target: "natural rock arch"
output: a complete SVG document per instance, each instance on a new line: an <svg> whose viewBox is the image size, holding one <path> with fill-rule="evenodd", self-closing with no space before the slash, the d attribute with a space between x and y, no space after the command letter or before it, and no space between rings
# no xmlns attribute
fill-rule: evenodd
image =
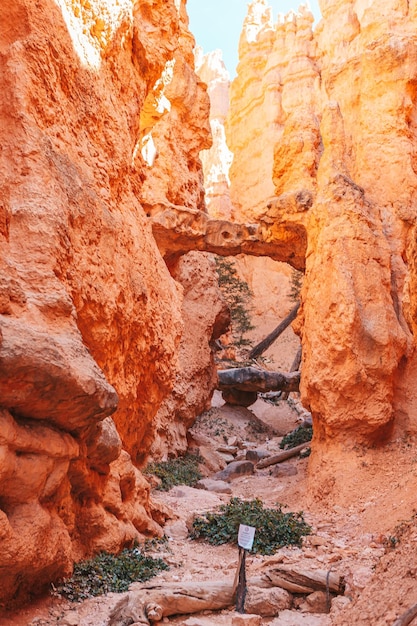
<svg viewBox="0 0 417 626"><path fill-rule="evenodd" d="M152 231L158 246L168 264L174 258L193 250L209 252L224 256L234 256L242 253L255 256L268 256L274 260L288 263L298 270L304 270L307 241L306 229L299 219L295 219L288 211L289 206L299 212L304 211L312 204L311 194L296 194L271 201L266 208L264 215L254 224L240 224L224 220L212 219L200 210L174 206L160 206L153 210L151 217Z"/></svg>

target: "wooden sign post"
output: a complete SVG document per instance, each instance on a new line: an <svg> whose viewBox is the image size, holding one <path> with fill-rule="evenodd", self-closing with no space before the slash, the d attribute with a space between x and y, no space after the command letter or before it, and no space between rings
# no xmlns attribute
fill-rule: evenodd
<svg viewBox="0 0 417 626"><path fill-rule="evenodd" d="M238 539L239 551L238 566L235 579L236 601L236 611L242 614L246 612L244 608L246 593L246 555L248 550L252 549L256 528L240 524L239 528Z"/></svg>

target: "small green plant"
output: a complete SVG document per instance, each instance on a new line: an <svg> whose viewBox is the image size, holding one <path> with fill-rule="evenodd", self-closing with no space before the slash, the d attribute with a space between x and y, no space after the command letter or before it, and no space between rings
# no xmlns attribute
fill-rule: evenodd
<svg viewBox="0 0 417 626"><path fill-rule="evenodd" d="M252 292L246 282L239 278L234 261L223 257L216 256L215 260L218 277L219 286L230 310L233 342L236 346L241 347L250 345L250 341L243 336L255 327L251 323L250 311L251 307Z"/></svg>
<svg viewBox="0 0 417 626"><path fill-rule="evenodd" d="M275 509L264 508L262 502L259 498L249 501L245 501L233 496L228 504L221 505L216 512L207 512L204 517L198 517L194 520L191 535L192 539L204 539L212 545L218 545L237 542L239 525L243 524L255 527L256 531L252 552L264 555L274 554L279 548L288 545L301 545L302 536L309 534L311 529L304 520L302 512L296 513L283 513L281 504Z"/></svg>
<svg viewBox="0 0 417 626"><path fill-rule="evenodd" d="M313 429L311 425L301 425L291 432L284 436L280 444L280 449L290 449L296 447L296 446L311 440L313 435Z"/></svg>
<svg viewBox="0 0 417 626"><path fill-rule="evenodd" d="M156 462L149 465L144 472L146 474L152 474L158 477L161 481L157 489L163 491L169 491L173 486L180 485L194 486L202 477L198 467L202 459L197 455L188 453L184 456L169 460L165 462Z"/></svg>
<svg viewBox="0 0 417 626"><path fill-rule="evenodd" d="M130 584L136 581L144 582L157 575L160 571L170 569L162 559L155 559L146 555L140 547L136 546L130 549L124 549L119 555L115 555L103 552L88 560L75 564L72 577L54 587L54 594L64 597L71 601L78 602L90 597L102 595L111 592L122 592L127 591Z"/></svg>

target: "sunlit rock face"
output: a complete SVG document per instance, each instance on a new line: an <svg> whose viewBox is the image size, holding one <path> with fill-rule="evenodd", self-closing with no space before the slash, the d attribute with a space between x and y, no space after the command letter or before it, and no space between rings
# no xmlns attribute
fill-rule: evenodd
<svg viewBox="0 0 417 626"><path fill-rule="evenodd" d="M230 197L230 183L229 172L233 157L227 143L224 125L229 108L229 92L230 82L229 75L223 62L221 50L216 50L203 56L202 50L198 49L196 55L196 70L201 79L208 87L208 93L210 100L210 123L213 140L212 146L208 149L201 152L201 158L203 166L205 191L205 199L208 212L212 217L222 219L230 219L232 212L232 205Z"/></svg>
<svg viewBox="0 0 417 626"><path fill-rule="evenodd" d="M238 75L231 85L231 109L227 123L229 146L235 157L230 171L232 203L238 208L235 214L262 221L265 211L273 211L277 224L292 221L304 227L307 234L306 269L298 327L303 346L302 395L305 405L312 409L315 425L315 461L329 447L381 442L402 430L415 431L415 368L413 330L416 324L415 277L416 170L415 166L416 114L416 7L407 2L321 2L323 18L313 32L311 15L305 9L272 23L267 2L260 0L251 4L241 37ZM269 178L269 187L260 183ZM267 193L275 199L266 201Z"/></svg>
<svg viewBox="0 0 417 626"><path fill-rule="evenodd" d="M287 177L285 191L294 191L304 188L298 181L300 167L294 167L294 157L303 139L303 130L306 126L311 131L309 121L314 109L314 85L319 77L315 62L315 44L312 34L312 15L305 10L297 18L291 14L286 19L274 24L272 20L271 9L266 1L250 3L239 44L239 61L236 78L231 85L230 114L226 122L227 138L230 148L235 156L230 173L231 181L231 197L235 210L236 218L241 220L244 215L246 220L257 218L264 213L266 203L275 192L275 185L271 174L274 167L274 152L280 144L286 160L282 165ZM295 108L298 114L292 124L297 127L297 136L292 138L291 146L285 146L285 129Z"/></svg>
<svg viewBox="0 0 417 626"><path fill-rule="evenodd" d="M0 66L1 187L0 216L1 251L0 343L0 540L1 602L40 588L70 570L73 560L102 549L116 550L147 534L161 533L149 494L149 486L132 463L141 462L149 452L154 436L153 422L158 409L173 388L182 333L183 288L172 277L155 244L146 214L154 200L204 208L198 150L209 145L208 102L206 91L193 71L192 44L183 1L45 0L7 0L1 3Z"/></svg>
<svg viewBox="0 0 417 626"><path fill-rule="evenodd" d="M210 120L214 145L201 153L206 194L205 198L208 215L217 219L256 222L258 217L255 210L241 211L242 205L252 206L254 197L264 213L259 216L265 220L264 231L268 231L267 239L274 240L276 226L274 215L265 216L265 207L274 189L272 180L273 146L269 145L267 137L270 127L264 125L266 119L264 106L273 106L266 95L260 102L247 101L244 92L246 86L237 77L232 84L232 100L230 101L230 81L219 50L202 56L201 49L197 52L196 71L207 85L210 99ZM239 254L235 260L235 266L241 279L247 283L253 295L251 302L251 317L254 328L246 337L254 344L265 337L291 309L294 304L289 296L291 291L291 267L266 256L257 257ZM284 335L269 348L265 355L272 368L289 369L300 343L290 327ZM256 152L252 161L253 140L260 137L259 144L266 144L267 149ZM282 239L283 253L280 258L288 258L291 245L284 235ZM247 20L253 26L253 9L250 8ZM263 9L259 18L255 16L255 23L262 22ZM245 145L238 143L249 132ZM271 29L271 19L267 16L266 23ZM236 150L235 154L229 150L230 145ZM244 170L248 164L251 171ZM264 253L269 253L264 244ZM246 196L250 187L250 197ZM270 8L266 12L270 17ZM247 126L249 118L251 126ZM274 114L271 110L271 120Z"/></svg>
<svg viewBox="0 0 417 626"><path fill-rule="evenodd" d="M171 269L173 277L182 285L184 292L182 311L184 330L179 350L177 374L173 390L162 404L154 420L155 435L151 450L152 458L165 460L176 454L185 454L188 445L187 430L194 422L196 416L209 408L212 392L216 387L217 379L212 347L213 342L223 334L230 321L229 312L219 290L217 275L212 255L196 252L190 252L180 258Z"/></svg>
<svg viewBox="0 0 417 626"><path fill-rule="evenodd" d="M303 334L306 344L304 392L317 416L319 437L343 436L367 441L387 436L400 419L402 428L415 429L412 392L404 399L403 385L415 386L408 377L413 370L413 339L404 316L405 303L414 297L407 294L406 280L410 270L406 245L415 221L415 200L417 179L413 164L415 136L412 119L415 114L414 89L409 90L416 77L415 12L409 11L406 3L373 2L371 7L360 3L348 3L338 6L323 2L324 21L317 34L323 88L320 129L323 151L317 173L317 197L310 216L308 253L304 299L305 324ZM316 288L322 276L332 276L332 281L321 281L321 289ZM345 24L345 29L335 30L336 22ZM317 347L327 345L318 354Z"/></svg>
<svg viewBox="0 0 417 626"><path fill-rule="evenodd" d="M155 205L175 205L204 210L204 195L202 170L199 154L202 149L209 148L212 142L209 120L209 100L206 86L197 76L194 71L194 52L195 40L187 29L188 19L185 10L185 4L181 3L179 24L180 30L177 36L177 44L170 60L166 62L160 78L156 82L154 88L148 95L141 111L140 130L142 156L145 156L146 167L143 172L144 180L138 193L142 204L150 213ZM158 22L158 8L155 2L151 13ZM163 39L173 35L167 31Z"/></svg>

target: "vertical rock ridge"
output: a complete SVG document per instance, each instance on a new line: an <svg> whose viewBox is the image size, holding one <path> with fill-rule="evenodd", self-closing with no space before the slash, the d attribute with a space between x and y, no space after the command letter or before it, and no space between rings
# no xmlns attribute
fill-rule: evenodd
<svg viewBox="0 0 417 626"><path fill-rule="evenodd" d="M162 534L148 485L134 464L143 463L155 438L155 416L172 389L178 372L178 351L183 332L184 289L171 276L154 241L143 205L162 200L204 208L199 150L209 144L207 92L193 71L192 39L183 1L51 0L7 0L0 5L0 125L2 140L0 155L0 224L1 268L0 291L0 573L0 603L21 599L71 571L73 561L103 549L116 551L147 535ZM142 138L152 130L158 155L153 168L142 153ZM211 392L205 372L201 396L193 401L203 406ZM194 341L209 347L210 321Z"/></svg>
<svg viewBox="0 0 417 626"><path fill-rule="evenodd" d="M290 223L302 227L307 236L306 269L300 314L296 325L303 344L302 394L305 405L312 409L315 425L315 449L310 466L314 482L324 457L333 447L380 442L404 429L415 432L414 356L415 300L415 193L417 181L415 167L415 94L416 66L415 7L401 1L381 2L325 1L321 3L323 18L313 31L313 16L303 8L272 23L268 3L262 0L250 3L240 42L238 73L230 88L230 109L226 123L226 138L234 157L230 171L233 218L237 221L272 221L278 226Z"/></svg>

